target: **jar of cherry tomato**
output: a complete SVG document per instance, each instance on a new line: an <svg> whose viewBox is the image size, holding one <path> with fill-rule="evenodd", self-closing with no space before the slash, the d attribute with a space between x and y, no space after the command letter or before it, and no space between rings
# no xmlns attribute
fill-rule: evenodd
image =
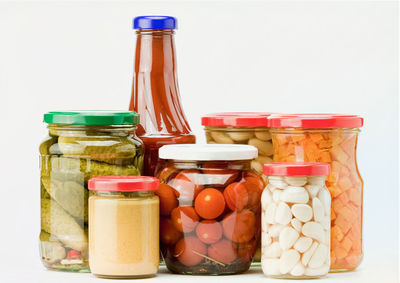
<svg viewBox="0 0 400 283"><path fill-rule="evenodd" d="M202 124L205 128L206 140L208 144L246 144L254 146L258 149L258 157L251 162L251 168L260 174L263 174L263 164L266 163L271 162L273 157L273 151L270 131L267 126L269 113L259 112L222 112L220 113L216 113L204 115L202 118Z"/></svg>
<svg viewBox="0 0 400 283"><path fill-rule="evenodd" d="M264 185L263 180L255 171L251 170L251 161L257 157L257 150L254 146L242 145L167 145L160 148L159 157L165 161L159 164L157 175L161 182L160 187L156 194L160 197L160 240L161 251L168 269L174 273L189 274L207 274L212 275L241 273L248 270L260 239L260 200Z"/></svg>
<svg viewBox="0 0 400 283"><path fill-rule="evenodd" d="M331 224L331 260L330 271L333 272L353 270L359 265L363 257L362 246L362 211L363 181L358 170L356 159L356 152L358 135L363 124L363 118L355 115L325 114L311 114L275 115L269 116L269 124L271 131L274 149L274 161L283 162L322 162L329 163L332 171L325 181L332 197Z"/></svg>

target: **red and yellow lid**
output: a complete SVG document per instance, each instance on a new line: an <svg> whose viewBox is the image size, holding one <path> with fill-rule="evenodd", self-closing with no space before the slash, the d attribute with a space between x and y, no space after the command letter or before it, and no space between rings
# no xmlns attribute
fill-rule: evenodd
<svg viewBox="0 0 400 283"><path fill-rule="evenodd" d="M320 129L325 128L359 128L363 126L363 118L357 115L333 114L313 114L273 114L268 117L268 127L273 128L310 128L308 129L316 128Z"/></svg>
<svg viewBox="0 0 400 283"><path fill-rule="evenodd" d="M263 173L267 176L326 176L330 174L330 166L328 163L310 162L273 162L264 164L263 169Z"/></svg>
<svg viewBox="0 0 400 283"><path fill-rule="evenodd" d="M201 118L201 122L203 126L224 127L267 127L268 121L268 117L273 113L263 112L222 112L218 113L214 113L205 115Z"/></svg>
<svg viewBox="0 0 400 283"><path fill-rule="evenodd" d="M160 181L157 178L145 176L100 176L89 179L88 186L89 190L98 191L119 191L123 192L146 191L154 191L158 190Z"/></svg>

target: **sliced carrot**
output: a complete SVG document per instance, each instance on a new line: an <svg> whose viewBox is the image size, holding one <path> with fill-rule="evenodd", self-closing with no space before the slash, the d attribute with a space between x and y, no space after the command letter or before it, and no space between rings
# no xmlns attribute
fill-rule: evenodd
<svg viewBox="0 0 400 283"><path fill-rule="evenodd" d="M342 247L341 246L337 246L334 248L335 254L337 259L341 259L345 258L347 254L346 250Z"/></svg>
<svg viewBox="0 0 400 283"><path fill-rule="evenodd" d="M348 238L344 238L342 242L341 241L341 245L346 251L346 253L350 253L349 252L352 246L352 241Z"/></svg>
<svg viewBox="0 0 400 283"><path fill-rule="evenodd" d="M349 199L346 193L347 192L344 192L337 196L338 200L339 198L340 200L343 205L347 205L347 204L349 201Z"/></svg>
<svg viewBox="0 0 400 283"><path fill-rule="evenodd" d="M295 142L299 143L300 142L304 141L306 139L306 135L304 134L295 134L291 136L292 141Z"/></svg>
<svg viewBox="0 0 400 283"><path fill-rule="evenodd" d="M343 233L347 233L350 229L352 225L346 219L343 215L339 214L338 214L336 218L334 223L340 227Z"/></svg>
<svg viewBox="0 0 400 283"><path fill-rule="evenodd" d="M323 140L318 143L318 147L322 149L326 149L331 147L331 142L328 140Z"/></svg>
<svg viewBox="0 0 400 283"><path fill-rule="evenodd" d="M338 186L342 189L340 190L345 191L352 188L352 183L350 179L351 178L345 177L343 177L338 180Z"/></svg>
<svg viewBox="0 0 400 283"><path fill-rule="evenodd" d="M325 140L324 139L322 135L318 133L312 133L314 134L310 134L309 136L312 141L317 144L321 141Z"/></svg>
<svg viewBox="0 0 400 283"><path fill-rule="evenodd" d="M355 134L350 135L352 136L348 136L343 140L340 145L343 150L350 156L353 156L355 152L355 149L357 141L357 135Z"/></svg>
<svg viewBox="0 0 400 283"><path fill-rule="evenodd" d="M339 226L336 225L331 228L331 237L332 239L336 239L337 241L341 241L343 239L344 235L342 231Z"/></svg>
<svg viewBox="0 0 400 283"><path fill-rule="evenodd" d="M318 152L319 150L316 144L310 140L306 140L304 144L304 151L308 162L316 162L317 160Z"/></svg>
<svg viewBox="0 0 400 283"><path fill-rule="evenodd" d="M285 134L276 134L275 137L279 145L285 144L289 142L290 138L290 136Z"/></svg>
<svg viewBox="0 0 400 283"><path fill-rule="evenodd" d="M320 162L330 163L332 161L330 153L328 151L324 151L320 153L318 160Z"/></svg>
<svg viewBox="0 0 400 283"><path fill-rule="evenodd" d="M342 164L346 164L349 158L349 156L342 150L340 146L335 146L331 149L332 157L333 159L338 161Z"/></svg>

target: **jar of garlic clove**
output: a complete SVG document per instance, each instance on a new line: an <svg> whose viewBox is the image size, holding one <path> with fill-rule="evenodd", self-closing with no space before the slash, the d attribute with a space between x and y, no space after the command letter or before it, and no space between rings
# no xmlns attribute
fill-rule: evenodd
<svg viewBox="0 0 400 283"><path fill-rule="evenodd" d="M273 161L273 151L271 135L267 126L268 118L271 114L262 112L222 112L220 113L216 113L204 115L202 118L202 124L205 128L206 139L208 144L246 144L254 146L258 149L258 158L252 161L251 168L261 174L263 173L263 164Z"/></svg>
<svg viewBox="0 0 400 283"><path fill-rule="evenodd" d="M298 279L318 278L324 276L328 273L330 265L330 218L331 196L325 184L325 180L330 171L329 164L321 163L295 163L272 163L264 164L263 170L268 179L269 183L263 192L261 201L262 205L262 269L265 274L275 278Z"/></svg>

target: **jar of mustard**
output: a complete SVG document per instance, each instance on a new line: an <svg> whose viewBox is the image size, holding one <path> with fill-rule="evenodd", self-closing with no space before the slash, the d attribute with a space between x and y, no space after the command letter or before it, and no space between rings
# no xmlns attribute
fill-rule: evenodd
<svg viewBox="0 0 400 283"><path fill-rule="evenodd" d="M89 257L90 269L95 276L106 278L138 278L155 276L158 269L159 263L159 198L154 193L159 187L159 179L151 177L122 177L107 176L103 177L96 177L89 180L89 190L94 193L89 199Z"/></svg>

